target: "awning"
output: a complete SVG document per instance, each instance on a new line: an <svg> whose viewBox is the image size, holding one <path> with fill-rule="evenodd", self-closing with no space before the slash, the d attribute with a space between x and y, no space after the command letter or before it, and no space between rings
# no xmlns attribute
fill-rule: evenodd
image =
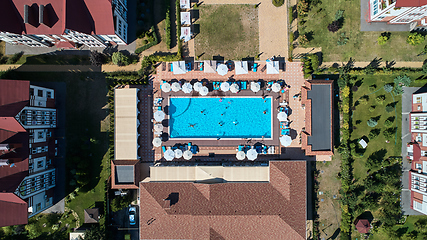
<svg viewBox="0 0 427 240"><path fill-rule="evenodd" d="M203 65L204 67L204 72L207 73L215 73L216 71L216 61L209 60L205 60Z"/></svg>
<svg viewBox="0 0 427 240"><path fill-rule="evenodd" d="M287 112L279 112L277 115L277 119L280 121L287 121L287 117L288 117L286 113Z"/></svg>
<svg viewBox="0 0 427 240"><path fill-rule="evenodd" d="M165 82L166 83L162 83L161 87L162 91L166 93L171 91L171 85L169 83Z"/></svg>
<svg viewBox="0 0 427 240"><path fill-rule="evenodd" d="M181 85L177 82L173 82L171 86L173 92L177 92L181 90Z"/></svg>
<svg viewBox="0 0 427 240"><path fill-rule="evenodd" d="M228 91L229 91L230 87L230 84L227 82L222 82L220 86L221 90L225 92Z"/></svg>
<svg viewBox="0 0 427 240"><path fill-rule="evenodd" d="M256 92L260 91L260 83L258 82L251 82L251 90L256 93Z"/></svg>
<svg viewBox="0 0 427 240"><path fill-rule="evenodd" d="M272 87L272 91L275 92L279 92L281 89L281 85L280 84L276 82L277 83L273 83Z"/></svg>
<svg viewBox="0 0 427 240"><path fill-rule="evenodd" d="M155 132L159 132L163 131L163 125L159 123L154 125L154 130Z"/></svg>
<svg viewBox="0 0 427 240"><path fill-rule="evenodd" d="M154 138L152 142L154 147L160 147L162 143L162 140L159 138Z"/></svg>
<svg viewBox="0 0 427 240"><path fill-rule="evenodd" d="M200 90L203 86L201 82L198 82L194 83L193 87L196 92L199 92Z"/></svg>
<svg viewBox="0 0 427 240"><path fill-rule="evenodd" d="M156 111L153 116L154 116L154 119L158 122L160 122L164 120L165 118L165 113L162 111Z"/></svg>
<svg viewBox="0 0 427 240"><path fill-rule="evenodd" d="M205 86L203 86L199 91L200 95L205 96L209 93L209 89Z"/></svg>
<svg viewBox="0 0 427 240"><path fill-rule="evenodd" d="M165 151L164 154L164 158L168 161L172 161L175 157L175 152L171 149L169 149Z"/></svg>
<svg viewBox="0 0 427 240"><path fill-rule="evenodd" d="M268 61L266 62L267 70L267 74L277 74L281 73L279 71L279 61Z"/></svg>
<svg viewBox="0 0 427 240"><path fill-rule="evenodd" d="M192 157L192 152L190 150L186 150L185 152L184 150L183 157L185 160L190 160Z"/></svg>
<svg viewBox="0 0 427 240"><path fill-rule="evenodd" d="M246 154L242 151L238 151L236 155L236 158L239 160L244 160L246 156Z"/></svg>
<svg viewBox="0 0 427 240"><path fill-rule="evenodd" d="M218 74L222 76L226 75L228 71L228 67L224 64L219 64L217 68L217 70Z"/></svg>
<svg viewBox="0 0 427 240"><path fill-rule="evenodd" d="M248 74L248 66L247 61L236 61L234 62L235 66L235 74L237 75L244 74Z"/></svg>
<svg viewBox="0 0 427 240"><path fill-rule="evenodd" d="M280 142L283 146L288 147L290 145L291 145L292 140L290 136L288 135L284 135L280 137Z"/></svg>
<svg viewBox="0 0 427 240"><path fill-rule="evenodd" d="M181 17L181 25L190 25L191 23L191 16L190 12L182 12L180 13Z"/></svg>
<svg viewBox="0 0 427 240"><path fill-rule="evenodd" d="M189 42L187 41L191 40L192 33L191 32L191 28L189 27L181 27L181 34L180 39L182 39L186 42Z"/></svg>
<svg viewBox="0 0 427 240"><path fill-rule="evenodd" d="M248 160L252 160L252 161L256 159L258 154L256 150L253 148L249 150L248 150L246 154L246 155L248 159Z"/></svg>
<svg viewBox="0 0 427 240"><path fill-rule="evenodd" d="M190 7L190 0L180 0L180 8L187 9L191 8Z"/></svg>
<svg viewBox="0 0 427 240"><path fill-rule="evenodd" d="M185 93L191 93L193 89L192 85L188 82L187 82L185 83L184 83L182 87L182 91Z"/></svg>
<svg viewBox="0 0 427 240"><path fill-rule="evenodd" d="M237 93L239 90L239 86L235 83L233 83L230 87L230 91L233 93Z"/></svg>
<svg viewBox="0 0 427 240"><path fill-rule="evenodd" d="M175 74L184 74L186 73L185 62L186 61L174 61L176 62L172 62L173 72Z"/></svg>

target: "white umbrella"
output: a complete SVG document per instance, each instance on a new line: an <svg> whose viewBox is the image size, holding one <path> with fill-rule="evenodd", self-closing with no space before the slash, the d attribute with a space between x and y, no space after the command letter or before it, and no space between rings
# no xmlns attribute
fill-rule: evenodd
<svg viewBox="0 0 427 240"><path fill-rule="evenodd" d="M154 147L160 147L162 143L162 140L161 139L157 137L158 138L154 138L152 142Z"/></svg>
<svg viewBox="0 0 427 240"><path fill-rule="evenodd" d="M206 86L203 86L199 91L200 95L205 96L208 94L209 90Z"/></svg>
<svg viewBox="0 0 427 240"><path fill-rule="evenodd" d="M191 93L193 89L192 85L190 83L186 82L187 83L184 83L182 87L182 91L185 93Z"/></svg>
<svg viewBox="0 0 427 240"><path fill-rule="evenodd" d="M183 155L183 153L181 149L176 149L174 150L175 158L181 158Z"/></svg>
<svg viewBox="0 0 427 240"><path fill-rule="evenodd" d="M154 130L155 132L159 132L163 131L163 125L161 124L155 124L154 126Z"/></svg>
<svg viewBox="0 0 427 240"><path fill-rule="evenodd" d="M287 116L286 112L279 112L277 115L277 119L280 121L287 121Z"/></svg>
<svg viewBox="0 0 427 240"><path fill-rule="evenodd" d="M220 86L221 90L225 92L230 90L230 84L227 82L222 82Z"/></svg>
<svg viewBox="0 0 427 240"><path fill-rule="evenodd" d="M169 149L164 152L164 157L167 161L171 161L175 158L175 154L173 150Z"/></svg>
<svg viewBox="0 0 427 240"><path fill-rule="evenodd" d="M224 64L219 64L217 68L217 73L222 76L226 75L228 71L228 67Z"/></svg>
<svg viewBox="0 0 427 240"><path fill-rule="evenodd" d="M177 92L180 90L181 90L181 85L177 82L173 82L171 86L172 90L172 91Z"/></svg>
<svg viewBox="0 0 427 240"><path fill-rule="evenodd" d="M280 142L283 146L287 147L288 145L289 147L292 141L291 137L288 135L284 135L280 137Z"/></svg>
<svg viewBox="0 0 427 240"><path fill-rule="evenodd" d="M273 83L272 87L272 91L274 92L278 92L282 89L281 88L280 84L276 82L277 83Z"/></svg>
<svg viewBox="0 0 427 240"><path fill-rule="evenodd" d="M258 154L255 149L251 148L253 149L248 150L246 155L247 155L248 160L252 160L252 161L256 159Z"/></svg>
<svg viewBox="0 0 427 240"><path fill-rule="evenodd" d="M230 91L233 93L237 93L239 90L239 86L235 83L233 83L230 87Z"/></svg>
<svg viewBox="0 0 427 240"><path fill-rule="evenodd" d="M158 122L163 121L165 118L165 113L162 111L156 111L154 114L154 119Z"/></svg>
<svg viewBox="0 0 427 240"><path fill-rule="evenodd" d="M171 90L171 85L168 83L166 82L162 84L161 87L163 92L170 92Z"/></svg>
<svg viewBox="0 0 427 240"><path fill-rule="evenodd" d="M239 160L244 160L246 156L246 154L242 151L238 151L236 155L236 158Z"/></svg>
<svg viewBox="0 0 427 240"><path fill-rule="evenodd" d="M192 158L192 152L188 150L186 150L185 152L184 150L183 157L184 159L189 160Z"/></svg>
<svg viewBox="0 0 427 240"><path fill-rule="evenodd" d="M260 91L260 83L258 82L251 82L251 90L256 93L256 92Z"/></svg>
<svg viewBox="0 0 427 240"><path fill-rule="evenodd" d="M193 87L195 91L198 91L196 92L200 91L200 90L203 86L201 82L198 82L194 83Z"/></svg>

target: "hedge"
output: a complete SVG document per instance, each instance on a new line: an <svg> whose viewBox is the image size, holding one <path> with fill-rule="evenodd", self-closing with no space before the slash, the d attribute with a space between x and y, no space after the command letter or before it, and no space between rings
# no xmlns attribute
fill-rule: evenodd
<svg viewBox="0 0 427 240"><path fill-rule="evenodd" d="M170 49L171 45L171 32L170 11L170 2L169 0L165 0L166 10L165 27L165 32L166 36L165 38L167 49Z"/></svg>
<svg viewBox="0 0 427 240"><path fill-rule="evenodd" d="M135 52L137 54L138 54L158 44L158 41L157 34L156 34L154 26L152 26L151 29L152 35L153 33L154 41L151 42L136 49Z"/></svg>

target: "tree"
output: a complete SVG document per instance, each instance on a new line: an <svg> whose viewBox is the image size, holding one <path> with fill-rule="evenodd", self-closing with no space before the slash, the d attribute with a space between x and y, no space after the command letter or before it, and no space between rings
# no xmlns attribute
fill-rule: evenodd
<svg viewBox="0 0 427 240"><path fill-rule="evenodd" d="M132 195L128 194L124 196L118 196L114 198L111 202L111 210L114 212L116 212L126 207L132 202L131 196Z"/></svg>
<svg viewBox="0 0 427 240"><path fill-rule="evenodd" d="M421 33L414 32L409 34L407 39L407 43L411 45L418 45L422 43L425 39L424 35L420 34Z"/></svg>
<svg viewBox="0 0 427 240"><path fill-rule="evenodd" d="M423 72L426 73L427 73L427 62L425 62L422 67Z"/></svg>
<svg viewBox="0 0 427 240"><path fill-rule="evenodd" d="M272 2L274 6L279 7L283 5L284 4L284 0L272 0Z"/></svg>
<svg viewBox="0 0 427 240"><path fill-rule="evenodd" d="M374 127L378 124L376 120L372 118L371 118L367 121L367 125L370 127Z"/></svg>
<svg viewBox="0 0 427 240"><path fill-rule="evenodd" d="M389 38L386 36L379 36L377 40L377 41L379 45L383 45L387 42Z"/></svg>
<svg viewBox="0 0 427 240"><path fill-rule="evenodd" d="M105 233L103 229L102 229L98 226L94 226L89 229L87 229L84 233L84 240L101 240L105 239Z"/></svg>
<svg viewBox="0 0 427 240"><path fill-rule="evenodd" d="M394 106L389 104L390 105L387 105L385 109L386 111L386 112L390 113L390 112L394 111Z"/></svg>
<svg viewBox="0 0 427 240"><path fill-rule="evenodd" d="M393 86L391 84L387 84L384 86L384 90L389 93L393 90Z"/></svg>
<svg viewBox="0 0 427 240"><path fill-rule="evenodd" d="M129 58L127 56L120 52L115 52L114 54L113 52L112 58L112 62L117 65L120 66L125 66L129 64Z"/></svg>
<svg viewBox="0 0 427 240"><path fill-rule="evenodd" d="M327 27L329 31L334 33L336 32L340 29L340 25L339 21L333 21L332 23L327 26L329 27Z"/></svg>

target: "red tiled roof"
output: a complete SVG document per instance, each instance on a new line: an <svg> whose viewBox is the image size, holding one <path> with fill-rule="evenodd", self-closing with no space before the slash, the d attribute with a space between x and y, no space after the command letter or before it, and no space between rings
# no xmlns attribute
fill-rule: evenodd
<svg viewBox="0 0 427 240"><path fill-rule="evenodd" d="M13 80L4 80L0 79L0 106L2 105L6 105L18 102L27 101L29 100L29 91L30 83L29 81Z"/></svg>
<svg viewBox="0 0 427 240"><path fill-rule="evenodd" d="M70 49L75 48L75 43L70 41L60 41L55 44L57 48L59 48Z"/></svg>
<svg viewBox="0 0 427 240"><path fill-rule="evenodd" d="M418 7L422 6L427 5L427 0L396 0L395 8L396 7Z"/></svg>
<svg viewBox="0 0 427 240"><path fill-rule="evenodd" d="M14 194L12 193L0 193L0 227L14 225L23 224L27 224L28 220L27 209L27 203Z"/></svg>
<svg viewBox="0 0 427 240"><path fill-rule="evenodd" d="M140 239L208 239L212 237L220 239L306 239L306 162L302 161L274 162L270 163L270 182L223 183L206 185L202 188L196 183L156 182L140 183Z"/></svg>
<svg viewBox="0 0 427 240"><path fill-rule="evenodd" d="M364 219L359 219L356 224L356 226L357 230L361 233L368 233L370 229L371 226L368 220Z"/></svg>
<svg viewBox="0 0 427 240"><path fill-rule="evenodd" d="M421 156L421 149L418 143L414 143L413 146L413 161L419 161Z"/></svg>
<svg viewBox="0 0 427 240"><path fill-rule="evenodd" d="M53 1L49 0L5 0L1 3L0 12L0 30L20 34L49 34L62 35L66 28L83 33L90 34L114 34L114 27L111 1L107 0L57 0ZM39 5L44 5L44 24L39 24ZM24 24L24 5L29 5L29 23Z"/></svg>

